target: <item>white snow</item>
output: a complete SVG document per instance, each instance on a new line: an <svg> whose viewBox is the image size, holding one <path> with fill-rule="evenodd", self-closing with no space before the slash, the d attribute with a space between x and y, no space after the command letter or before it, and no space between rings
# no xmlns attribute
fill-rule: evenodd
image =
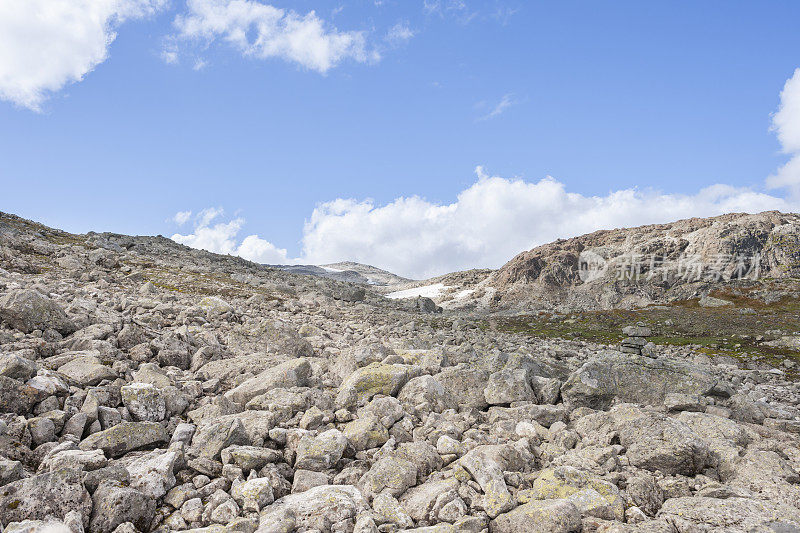
<svg viewBox="0 0 800 533"><path fill-rule="evenodd" d="M430 285L392 292L386 295L387 298L393 299L414 298L419 296L433 298L439 296L442 291L449 287L445 287L443 283L438 283Z"/></svg>
<svg viewBox="0 0 800 533"><path fill-rule="evenodd" d="M344 270L340 269L333 268L329 267L321 266L320 264L320 268L330 272L344 272Z"/></svg>
<svg viewBox="0 0 800 533"><path fill-rule="evenodd" d="M466 289L459 292L455 295L455 299L461 299L466 297L472 293L473 293L475 289Z"/></svg>

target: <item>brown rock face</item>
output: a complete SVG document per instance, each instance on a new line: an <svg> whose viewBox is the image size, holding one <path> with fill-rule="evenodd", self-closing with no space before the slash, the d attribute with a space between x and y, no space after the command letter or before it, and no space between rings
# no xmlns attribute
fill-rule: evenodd
<svg viewBox="0 0 800 533"><path fill-rule="evenodd" d="M676 297L689 297L717 286L721 281L738 280L746 281L764 277L778 278L797 277L800 273L800 215L774 212L755 214L730 214L709 218L692 218L671 223L601 231L547 244L519 254L487 278L485 285L495 290L494 303L498 308L565 305L581 309L631 307Z"/></svg>

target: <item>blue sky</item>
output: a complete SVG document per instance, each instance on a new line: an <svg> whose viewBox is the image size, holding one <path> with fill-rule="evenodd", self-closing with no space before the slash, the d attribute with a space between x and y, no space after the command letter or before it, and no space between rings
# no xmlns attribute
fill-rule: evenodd
<svg viewBox="0 0 800 533"><path fill-rule="evenodd" d="M359 260L421 277L459 268L497 266L517 252L549 240L609 226L630 225L736 210L795 209L800 170L800 75L794 75L800 64L800 2L627 2L393 1L97 0L101 27L67 0L11 0L0 7L0 209L69 230L174 235L180 242L265 262ZM75 34L82 23L101 38L84 42ZM41 27L41 13L49 15L51 27ZM190 211L181 226L172 217Z"/></svg>

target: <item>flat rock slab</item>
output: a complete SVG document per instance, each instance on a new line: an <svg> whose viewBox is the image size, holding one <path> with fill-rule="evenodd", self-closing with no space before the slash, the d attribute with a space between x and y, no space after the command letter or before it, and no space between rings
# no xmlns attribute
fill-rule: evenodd
<svg viewBox="0 0 800 533"><path fill-rule="evenodd" d="M79 446L82 450L101 449L108 455L115 457L121 456L131 451L162 443L168 442L170 437L164 427L157 423L151 422L123 422L105 430L91 435L82 441Z"/></svg>

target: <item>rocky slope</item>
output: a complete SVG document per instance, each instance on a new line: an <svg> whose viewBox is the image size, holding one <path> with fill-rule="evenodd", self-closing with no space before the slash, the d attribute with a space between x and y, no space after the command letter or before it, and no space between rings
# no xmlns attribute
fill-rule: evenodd
<svg viewBox="0 0 800 533"><path fill-rule="evenodd" d="M0 215L0 521L6 532L41 531L48 527L72 532L125 533L157 531L258 532L599 532L800 531L800 387L779 368L750 368L731 359L715 359L689 346L657 345L637 340L658 333L639 327L627 330L626 353L599 343L523 334L497 326L495 320L463 312L424 313L422 307L386 299L367 287L286 272L177 245L167 239L106 234L71 235L8 215Z"/></svg>
<svg viewBox="0 0 800 533"><path fill-rule="evenodd" d="M704 219L696 218L665 224L601 231L540 246L516 256L497 271L487 271L481 276L470 275L466 281L454 274L434 279L448 287L436 300L446 308L525 311L538 309L575 310L630 308L700 296L724 286L751 287L760 279L800 279L800 215L765 212L758 214L730 214Z"/></svg>

